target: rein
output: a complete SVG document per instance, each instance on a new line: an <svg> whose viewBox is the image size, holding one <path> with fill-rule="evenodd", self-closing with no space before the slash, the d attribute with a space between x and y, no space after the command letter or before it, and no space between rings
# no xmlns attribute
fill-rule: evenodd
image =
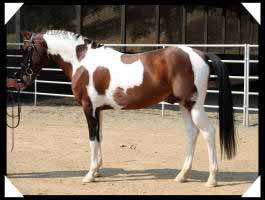
<svg viewBox="0 0 265 200"><path fill-rule="evenodd" d="M7 127L11 128L12 130L12 137L11 152L13 151L14 147L14 129L18 127L20 123L21 116L21 112L20 93L20 88L11 87L7 88L11 91L8 92L7 99L12 101L11 102L12 109L11 110L11 114L7 112L7 117L10 118L11 118L11 124L6 123ZM32 40L33 34L32 37L31 36L30 40L26 40L23 42L29 42L30 44L29 48L27 49L28 53L27 57L27 61L26 65L23 63L21 63L22 71L24 71L24 75L28 76L30 80L32 80L32 76L37 74L39 73L33 73L35 72L31 69L32 57L32 53L34 48L39 55L41 55L40 54L35 46L33 41ZM13 78L17 83L18 78L16 76L17 72L13 74ZM23 79L20 73L20 82L22 82L23 84ZM17 114L15 114L14 109L15 111L15 107L17 107ZM15 123L15 119L17 118L17 120ZM17 91L16 93L15 95L15 91Z"/></svg>
<svg viewBox="0 0 265 200"><path fill-rule="evenodd" d="M12 90L8 95L9 99L11 99L12 110L10 115L7 111L7 115L10 119L11 117L11 126L7 121L6 125L10 128L11 128L12 132L12 137L11 152L13 151L14 147L14 129L18 127L20 123L21 116L21 112L20 97L20 91L19 89L16 96L17 102L16 102L14 97L14 93ZM17 114L15 115L14 109L16 105L17 107ZM17 118L16 124L15 122L15 118Z"/></svg>

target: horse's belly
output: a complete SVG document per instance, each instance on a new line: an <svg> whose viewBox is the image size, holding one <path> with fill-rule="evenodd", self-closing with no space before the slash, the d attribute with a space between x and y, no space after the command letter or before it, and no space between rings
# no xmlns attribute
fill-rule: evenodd
<svg viewBox="0 0 265 200"><path fill-rule="evenodd" d="M105 106L109 106L113 108L114 109L137 109L146 108L158 103L162 101L168 96L170 92L169 88L165 87L166 86L152 87L147 87L147 88L140 86L132 88L127 88L125 92L124 88L118 87L114 89L108 89L104 95L99 95L95 89L94 87L89 87L88 90L88 94L92 103L94 108Z"/></svg>
<svg viewBox="0 0 265 200"><path fill-rule="evenodd" d="M152 87L148 88L140 87L130 88L125 92L123 89L119 88L116 89L113 95L113 100L124 109L137 109L146 108L158 103L164 100L169 94L170 90L166 87L161 86L163 87Z"/></svg>

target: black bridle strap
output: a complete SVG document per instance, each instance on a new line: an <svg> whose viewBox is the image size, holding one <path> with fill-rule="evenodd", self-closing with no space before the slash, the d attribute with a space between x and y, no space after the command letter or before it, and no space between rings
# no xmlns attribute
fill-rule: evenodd
<svg viewBox="0 0 265 200"><path fill-rule="evenodd" d="M23 65L22 67L25 68L24 73L32 79L31 77L34 75L38 74L40 71L42 67L40 69L38 72L34 72L31 68L32 57L33 49L35 49L35 50L41 59L41 55L38 50L34 44L33 37L35 34L33 33L30 39L31 40L24 40L24 42L29 42L29 47L27 49L28 52L27 57L27 63L26 67L23 62L22 66Z"/></svg>

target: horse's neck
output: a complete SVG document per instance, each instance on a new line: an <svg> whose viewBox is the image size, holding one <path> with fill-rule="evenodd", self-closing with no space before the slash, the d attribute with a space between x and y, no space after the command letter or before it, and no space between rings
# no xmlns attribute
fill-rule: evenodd
<svg viewBox="0 0 265 200"><path fill-rule="evenodd" d="M44 35L44 38L47 44L48 48L48 53L59 67L61 68L67 77L67 78L71 80L72 79L72 75L73 69L78 63L78 61L76 55L76 47L79 45L83 45L84 43L84 39L74 40L65 39L61 37L50 35Z"/></svg>
<svg viewBox="0 0 265 200"><path fill-rule="evenodd" d="M61 68L65 75L70 81L72 80L73 66L71 62L68 62L64 61L60 55L50 55L50 56L52 59L56 64L57 65Z"/></svg>
<svg viewBox="0 0 265 200"><path fill-rule="evenodd" d="M78 45L82 45L85 44L84 40L81 38L79 39L63 38L63 36L49 35L46 34L43 36L47 44L48 48L48 53L51 55L60 55L64 61L71 63L76 61L76 48Z"/></svg>

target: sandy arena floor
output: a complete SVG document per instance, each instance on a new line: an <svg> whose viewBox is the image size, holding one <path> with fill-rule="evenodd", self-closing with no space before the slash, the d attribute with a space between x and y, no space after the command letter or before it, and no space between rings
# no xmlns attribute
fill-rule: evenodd
<svg viewBox="0 0 265 200"><path fill-rule="evenodd" d="M247 128L242 127L241 122L237 124L238 140L238 154L235 159L229 161L220 159L219 136L217 132L216 138L219 166L218 187L212 188L205 188L204 183L208 177L208 157L206 145L201 135L198 138L193 165L193 169L188 183L177 183L173 181L183 165L186 152L186 144L184 124L177 111L166 110L164 120L159 110L150 109L129 111L105 111L103 126L103 167L101 171L104 177L99 178L93 183L82 185L82 178L89 168L90 160L90 152L88 140L88 131L86 121L80 106L22 106L22 123L15 131L15 150L10 153L11 132L8 128L7 153L7 173L11 181L19 190L23 194L101 194L173 194L180 195L219 194L242 195L255 180L258 174L258 125ZM216 128L217 124L216 113L208 113ZM257 122L257 114L252 116Z"/></svg>

